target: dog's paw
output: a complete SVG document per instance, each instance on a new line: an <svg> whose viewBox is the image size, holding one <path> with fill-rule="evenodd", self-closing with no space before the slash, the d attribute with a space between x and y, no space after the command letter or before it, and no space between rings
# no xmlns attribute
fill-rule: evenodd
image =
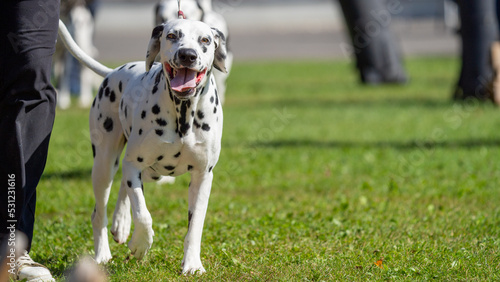
<svg viewBox="0 0 500 282"><path fill-rule="evenodd" d="M95 259L96 263L100 264L102 263L106 263L113 258L112 257L108 244L102 244L101 246L97 246L96 250Z"/></svg>
<svg viewBox="0 0 500 282"><path fill-rule="evenodd" d="M185 259L182 264L182 274L185 275L192 275L196 274L200 275L206 272L206 271L202 265L201 261L198 257L198 259Z"/></svg>
<svg viewBox="0 0 500 282"><path fill-rule="evenodd" d="M109 246L108 241L107 228L94 228L93 233L94 245L95 257L95 261L98 263L105 263L109 261L112 257ZM97 221L93 221L93 223L95 222Z"/></svg>
<svg viewBox="0 0 500 282"><path fill-rule="evenodd" d="M113 219L113 223L111 228L111 232L113 236L113 238L117 243L122 244L126 242L128 238L130 233L131 223L131 217L130 212L128 206L127 208L117 209L114 214Z"/></svg>
<svg viewBox="0 0 500 282"><path fill-rule="evenodd" d="M106 254L102 253L98 254L96 254L95 260L97 264L101 264L101 263L105 264L106 263L113 258L110 252Z"/></svg>
<svg viewBox="0 0 500 282"><path fill-rule="evenodd" d="M128 244L129 249L131 250L131 254L137 259L139 260L143 258L151 247L153 240L154 232L150 225L149 227L144 227L140 225L136 225L131 239Z"/></svg>

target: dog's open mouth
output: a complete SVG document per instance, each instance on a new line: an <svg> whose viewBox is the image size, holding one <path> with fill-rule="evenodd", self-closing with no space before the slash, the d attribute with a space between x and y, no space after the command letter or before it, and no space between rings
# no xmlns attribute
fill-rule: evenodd
<svg viewBox="0 0 500 282"><path fill-rule="evenodd" d="M171 67L168 63L165 63L165 68L169 75L170 79L170 83L171 89L175 91L178 95L183 96L187 96L194 93L195 89L201 81L202 81L206 74L207 68L200 72L189 68L175 68Z"/></svg>

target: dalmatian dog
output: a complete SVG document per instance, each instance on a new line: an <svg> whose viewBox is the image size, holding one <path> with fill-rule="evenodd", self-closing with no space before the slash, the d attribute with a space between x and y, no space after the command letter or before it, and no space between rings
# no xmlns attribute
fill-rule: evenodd
<svg viewBox="0 0 500 282"><path fill-rule="evenodd" d="M105 263L112 258L108 243L106 208L114 175L118 169L122 151L128 142L122 164L123 173L111 230L114 240L119 243L125 243L129 236L132 218L135 226L128 247L137 259L142 259L151 247L153 240L152 217L146 206L142 182L157 181L163 176L176 176L190 172L188 211L188 231L184 241L184 255L182 263L182 273L189 274L205 272L200 259L201 237L211 189L214 168L218 161L221 145L223 115L219 96L213 73L215 69L225 72L226 47L224 34L202 22L176 18L154 28L148 47L146 61L128 63L113 70L108 69L84 54L72 51L82 62L105 78L91 107L89 122L94 161L92 172L92 181L96 203L92 218L95 258L98 263ZM69 51L78 47L66 37L60 21L59 32ZM153 61L158 54L160 58L159 64Z"/></svg>
<svg viewBox="0 0 500 282"><path fill-rule="evenodd" d="M228 27L226 22L222 15L212 10L212 0L182 0L182 9L185 17L188 19L196 20L204 22L210 26L219 30L223 33L226 39L228 39L229 33ZM154 13L156 26L169 20L177 18L178 6L177 0L160 0L155 6ZM228 51L226 59L226 68L227 72L223 72L216 70L214 71L214 75L218 88L220 101L223 105L225 99L226 83L232 65L233 57L232 52Z"/></svg>

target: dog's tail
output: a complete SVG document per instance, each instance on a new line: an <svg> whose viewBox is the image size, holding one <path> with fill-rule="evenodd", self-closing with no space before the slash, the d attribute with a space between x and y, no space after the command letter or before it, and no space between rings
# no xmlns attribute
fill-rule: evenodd
<svg viewBox="0 0 500 282"><path fill-rule="evenodd" d="M70 53L83 64L92 70L96 73L103 77L107 76L112 70L97 61L84 52L76 43L70 34L65 25L60 19L59 22L59 30L58 32L59 36Z"/></svg>

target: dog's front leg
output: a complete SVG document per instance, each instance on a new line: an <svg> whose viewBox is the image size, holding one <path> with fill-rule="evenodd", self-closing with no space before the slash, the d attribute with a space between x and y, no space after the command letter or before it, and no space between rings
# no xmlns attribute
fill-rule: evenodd
<svg viewBox="0 0 500 282"><path fill-rule="evenodd" d="M152 245L154 232L152 228L152 217L147 209L143 191L141 176L141 171L128 161L124 161L122 166L123 174L121 185L121 189L126 189L132 208L133 219L135 227L131 239L128 244L128 246L134 256L138 259L142 259Z"/></svg>
<svg viewBox="0 0 500 282"><path fill-rule="evenodd" d="M204 222L208 205L212 182L213 176L213 172L207 172L205 173L192 173L191 182L189 188L189 206L188 217L189 221L188 226L188 231L184 243L184 256L182 264L182 270L183 274L194 274L197 272L202 273L206 272L202 265L200 256L201 248L201 241Z"/></svg>

